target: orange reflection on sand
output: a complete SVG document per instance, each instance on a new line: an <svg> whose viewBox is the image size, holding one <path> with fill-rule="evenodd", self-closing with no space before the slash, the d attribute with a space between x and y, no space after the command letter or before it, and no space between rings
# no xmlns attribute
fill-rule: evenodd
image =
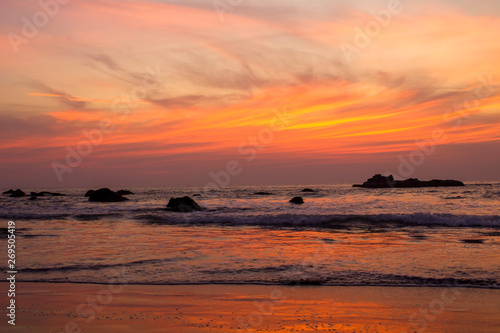
<svg viewBox="0 0 500 333"><path fill-rule="evenodd" d="M429 304L440 295L442 288L329 287L242 286L220 285L190 286L149 286L125 285L123 291L115 295L108 304L104 304L89 320L77 315L76 308L85 302L87 298L96 295L106 287L102 285L86 285L26 283L18 297L24 306L16 326L5 328L5 332L32 332L34 328L39 331L62 328L70 322L78 329L98 333L111 332L199 332L203 333L218 332L224 333L249 332L405 332L423 328L430 332L475 332L478 328L483 332L495 332L495 309L493 293L498 294L497 290L476 290L464 289L456 290L459 297L448 303L438 315L429 316L424 322L418 315L420 308ZM278 300L271 298L272 294L281 296ZM420 322L409 320L416 315ZM477 321L479 315L483 320Z"/></svg>

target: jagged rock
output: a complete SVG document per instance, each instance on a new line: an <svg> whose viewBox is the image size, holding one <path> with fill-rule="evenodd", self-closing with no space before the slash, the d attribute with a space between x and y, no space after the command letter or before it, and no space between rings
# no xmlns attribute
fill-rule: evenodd
<svg viewBox="0 0 500 333"><path fill-rule="evenodd" d="M120 202L128 200L130 199L128 199L107 188L102 188L100 189L95 191L89 195L89 201L96 202Z"/></svg>
<svg viewBox="0 0 500 333"><path fill-rule="evenodd" d="M26 193L19 189L14 190L16 191L11 192L10 197L22 197L26 196Z"/></svg>
<svg viewBox="0 0 500 333"><path fill-rule="evenodd" d="M355 187L376 188L387 188L394 187L394 183L395 183L393 176L391 175L387 177L380 174L376 174L361 185L352 185Z"/></svg>
<svg viewBox="0 0 500 333"><path fill-rule="evenodd" d="M89 197L96 191L92 190L89 190L85 193L84 197Z"/></svg>
<svg viewBox="0 0 500 333"><path fill-rule="evenodd" d="M301 191L302 192L310 192L308 193L316 192L314 190L309 188L306 188Z"/></svg>
<svg viewBox="0 0 500 333"><path fill-rule="evenodd" d="M303 204L304 202L302 197L295 197L290 200L289 201L290 203L299 204Z"/></svg>
<svg viewBox="0 0 500 333"><path fill-rule="evenodd" d="M259 191L261 192L255 192L254 195L273 195L273 193L265 192Z"/></svg>
<svg viewBox="0 0 500 333"><path fill-rule="evenodd" d="M9 190L2 193L3 194L11 194L15 191L12 189Z"/></svg>
<svg viewBox="0 0 500 333"><path fill-rule="evenodd" d="M405 180L394 180L392 175L386 177L380 174L376 174L361 185L353 185L354 187L373 188L406 188L429 187L458 186L466 186L463 182L455 180L439 180L435 179L430 181L422 181L416 178L412 178Z"/></svg>
<svg viewBox="0 0 500 333"><path fill-rule="evenodd" d="M201 211L204 209L198 205L194 200L187 196L183 196L185 197L171 198L169 201L167 205L167 209L176 212L184 212Z"/></svg>
<svg viewBox="0 0 500 333"><path fill-rule="evenodd" d="M135 193L128 190L120 190L115 192L117 193L115 194L124 195L133 194Z"/></svg>

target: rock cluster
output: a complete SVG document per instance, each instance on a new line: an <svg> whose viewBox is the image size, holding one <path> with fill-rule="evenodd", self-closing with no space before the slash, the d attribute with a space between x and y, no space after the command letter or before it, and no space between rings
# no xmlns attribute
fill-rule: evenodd
<svg viewBox="0 0 500 333"><path fill-rule="evenodd" d="M65 194L64 194L53 192L41 191L43 192L32 192L28 195L32 198L38 197L41 196L65 196ZM21 197L28 196L25 192L20 189L13 190L11 189L9 190L2 193L2 194L6 195L10 195L10 197Z"/></svg>
<svg viewBox="0 0 500 333"><path fill-rule="evenodd" d="M354 187L373 188L407 188L430 187L441 187L462 186L466 186L463 182L455 180L440 180L436 179L428 181L422 181L416 178L412 178L405 180L394 180L394 177L392 175L388 176L382 176L381 174L377 174L360 185L353 185Z"/></svg>

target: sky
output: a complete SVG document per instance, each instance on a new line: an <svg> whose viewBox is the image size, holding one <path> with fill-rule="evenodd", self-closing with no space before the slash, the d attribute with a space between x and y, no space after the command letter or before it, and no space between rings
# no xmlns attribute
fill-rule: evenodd
<svg viewBox="0 0 500 333"><path fill-rule="evenodd" d="M57 0L25 1L3 0L0 5L0 188L20 187L177 186L349 183L360 183L376 173L392 174L398 179L414 178L427 179L439 178L472 181L500 180L500 104L500 1L402 0L375 1L295 0L124 0Z"/></svg>

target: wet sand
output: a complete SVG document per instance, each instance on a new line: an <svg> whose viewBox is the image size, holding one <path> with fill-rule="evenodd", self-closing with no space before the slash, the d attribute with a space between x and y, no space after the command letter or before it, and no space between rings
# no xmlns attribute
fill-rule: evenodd
<svg viewBox="0 0 500 333"><path fill-rule="evenodd" d="M129 285L103 285L59 283L28 283L18 282L16 297L16 327L7 324L6 305L8 300L5 291L1 295L2 303L0 330L6 332L205 332L437 332L500 332L500 290L483 289L404 287L347 287L303 286L299 287L240 285L187 285L173 286ZM3 290L7 290L7 283L0 283Z"/></svg>

